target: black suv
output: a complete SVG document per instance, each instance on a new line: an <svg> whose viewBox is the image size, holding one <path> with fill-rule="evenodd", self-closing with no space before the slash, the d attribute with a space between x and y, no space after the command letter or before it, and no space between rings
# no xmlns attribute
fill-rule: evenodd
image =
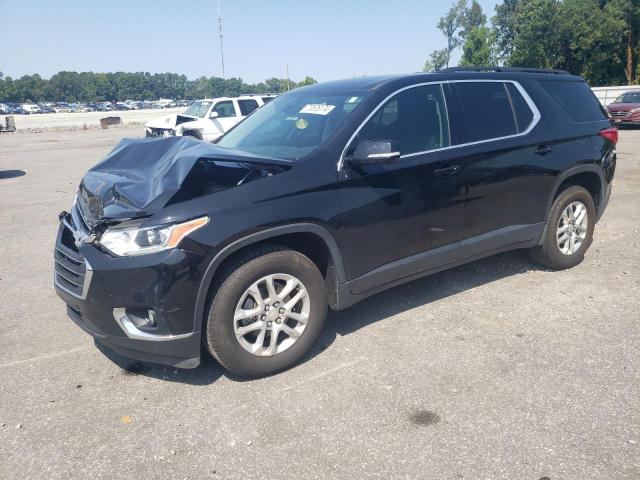
<svg viewBox="0 0 640 480"><path fill-rule="evenodd" d="M299 362L321 332L328 308L344 309L376 292L453 266L512 249L529 248L534 259L550 269L569 268L581 262L592 240L594 227L609 199L616 162L617 131L583 79L563 72L519 69L452 70L436 73L357 78L298 88L259 108L213 145L186 138L124 140L82 179L71 213L61 212L55 251L55 286L72 319L99 342L127 357L187 368L196 367L205 348L227 369L241 376L264 376Z"/></svg>

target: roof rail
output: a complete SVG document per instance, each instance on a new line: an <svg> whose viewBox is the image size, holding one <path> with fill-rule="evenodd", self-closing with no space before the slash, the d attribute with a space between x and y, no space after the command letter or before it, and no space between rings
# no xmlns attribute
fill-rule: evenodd
<svg viewBox="0 0 640 480"><path fill-rule="evenodd" d="M468 72L500 72L523 73L541 73L563 75L569 75L570 73L564 70L556 69L544 69L521 67L449 67L441 70L435 73L445 73Z"/></svg>

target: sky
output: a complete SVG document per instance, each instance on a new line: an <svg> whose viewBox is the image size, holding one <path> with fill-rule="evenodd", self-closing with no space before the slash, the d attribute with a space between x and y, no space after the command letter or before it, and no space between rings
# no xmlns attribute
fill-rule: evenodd
<svg viewBox="0 0 640 480"><path fill-rule="evenodd" d="M400 0L221 0L224 40L225 77L239 77L250 84L272 77L285 77L288 61L290 78L298 81L308 75L321 81L365 75L420 71L430 51L446 46L445 38L436 27L438 20L450 7L452 1ZM138 71L184 73L191 79L204 75L222 76L217 17L217 0L107 0L0 0L0 71L15 78L27 74L40 73L45 79L62 70L103 72ZM479 0L487 17L493 16L496 1Z"/></svg>

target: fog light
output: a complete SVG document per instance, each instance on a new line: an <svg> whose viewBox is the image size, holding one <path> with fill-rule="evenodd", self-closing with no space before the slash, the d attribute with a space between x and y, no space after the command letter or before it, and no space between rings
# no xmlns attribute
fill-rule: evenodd
<svg viewBox="0 0 640 480"><path fill-rule="evenodd" d="M114 319L128 337L138 340L159 341L175 340L191 336L192 332L184 334L173 335L169 334L159 334L157 330L157 316L154 310L143 308L114 308L113 313Z"/></svg>

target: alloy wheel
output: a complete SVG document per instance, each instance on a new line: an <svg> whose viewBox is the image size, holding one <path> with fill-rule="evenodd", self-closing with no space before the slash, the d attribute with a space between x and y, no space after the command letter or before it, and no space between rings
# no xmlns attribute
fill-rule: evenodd
<svg viewBox="0 0 640 480"><path fill-rule="evenodd" d="M247 288L240 298L236 307L233 321L235 336L240 345L248 352L257 356L273 356L290 348L300 337L306 328L310 310L310 299L307 290L302 282L294 276L282 273L264 276Z"/></svg>
<svg viewBox="0 0 640 480"><path fill-rule="evenodd" d="M578 251L582 245L586 237L588 225L587 207L581 201L574 201L567 206L560 217L556 232L557 244L562 254L567 255L571 255Z"/></svg>

